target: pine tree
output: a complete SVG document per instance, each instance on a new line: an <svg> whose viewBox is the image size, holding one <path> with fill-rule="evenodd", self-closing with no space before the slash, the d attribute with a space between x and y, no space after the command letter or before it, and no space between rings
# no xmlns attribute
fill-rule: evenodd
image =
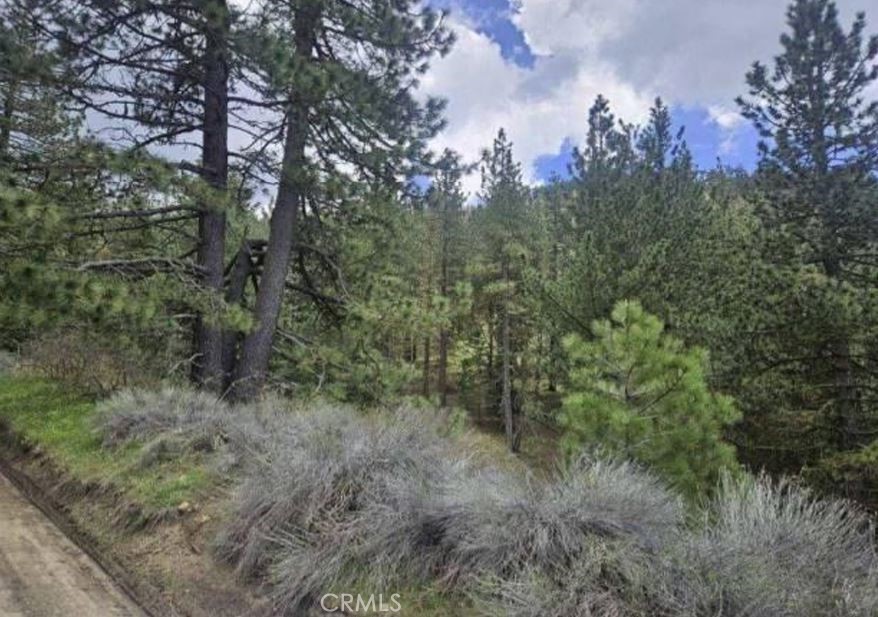
<svg viewBox="0 0 878 617"><path fill-rule="evenodd" d="M528 218L528 193L523 183L520 164L514 160L511 143L501 128L491 148L483 153L481 166L482 184L480 198L483 204L481 223L485 241L486 258L492 270L492 279L482 291L493 298L497 313L497 348L500 364L498 381L500 388L499 406L504 422L507 445L511 451L518 451L520 436L519 416L522 408L522 389L515 384L515 360L523 350L522 331L512 332L521 320L519 304L522 276L528 245L526 238L530 230Z"/></svg>
<svg viewBox="0 0 878 617"><path fill-rule="evenodd" d="M563 443L567 452L574 453L584 447L600 447L611 453L642 462L656 469L687 494L694 497L712 488L723 470L735 468L734 448L723 442L723 429L739 418L733 399L710 391L706 383L707 353L699 348L688 349L677 339L663 332L663 325L658 318L645 312L638 302L622 301L615 305L610 320L594 322L592 342L573 334L564 341L573 366L569 393L565 398L560 420L565 432Z"/></svg>
<svg viewBox="0 0 878 617"><path fill-rule="evenodd" d="M18 167L35 165L35 154L49 141L70 140L75 129L74 117L64 113L63 100L57 96L46 96L51 91L58 62L57 57L41 44L39 34L29 22L24 8L11 5L0 11L0 164L10 166L14 160Z"/></svg>
<svg viewBox="0 0 878 617"><path fill-rule="evenodd" d="M78 107L111 122L115 130L105 133L104 141L115 148L141 152L153 146L194 145L201 156L195 160L183 160L178 167L195 173L204 183L194 214L186 213L192 206L166 207L161 214L173 214L176 223L183 218L198 217L198 235L195 250L196 291L202 301L195 303L193 380L203 387L219 389L223 382L223 331L218 321L221 311L224 281L226 224L229 177L229 105L232 67L241 60L233 60L230 45L233 12L224 0L202 0L191 4L170 0L122 0L118 2L51 0L41 2L14 0L20 10L28 13L33 26L63 58L65 70L57 75L56 87ZM143 225L169 223L154 217L158 214L133 212L117 212L116 217L138 218Z"/></svg>
<svg viewBox="0 0 878 617"><path fill-rule="evenodd" d="M432 55L446 52L453 40L437 13L411 0L341 1L296 0L265 2L253 21L250 39L254 70L251 84L269 104L266 109L276 112L284 138L279 170L280 183L269 225L269 233L253 314L255 326L243 339L231 389L232 398L247 399L256 396L267 376L276 326L283 302L292 251L300 231L300 212L335 208L344 193L344 186L352 179L394 187L410 170L410 165L425 157L425 141L441 128L441 101L431 99L421 105L411 92Z"/></svg>
<svg viewBox="0 0 878 617"><path fill-rule="evenodd" d="M463 210L465 198L461 184L462 177L468 170L457 153L447 149L436 163L436 170L432 184L427 194L428 214L434 218L438 239L439 293L446 307L450 308L455 288L462 278L463 270L462 237ZM440 406L444 407L448 406L448 367L451 338L450 323L442 323L439 334L437 380Z"/></svg>
<svg viewBox="0 0 878 617"><path fill-rule="evenodd" d="M878 164L878 101L866 101L867 90L878 78L878 34L864 41L865 15L858 13L849 32L842 30L835 4L828 0L798 0L788 8L787 21L790 32L781 36L782 54L776 57L773 70L756 61L747 76L751 99L738 98L743 114L752 121L763 139L759 146L762 157L760 163L761 185L772 199L771 222L792 225L830 277L841 277L849 259L854 259L864 244L875 240L878 227L873 201L875 182L872 175Z"/></svg>
<svg viewBox="0 0 878 617"><path fill-rule="evenodd" d="M875 208L876 188L875 171L878 166L878 101L866 101L867 90L878 80L878 35L864 39L865 15L857 14L849 32L840 26L836 4L828 0L796 0L787 11L788 32L781 37L782 53L775 58L773 71L757 61L747 75L751 99L738 98L743 114L752 121L762 137L759 183L770 203L764 214L771 226L791 235L804 251L803 262L820 264L824 273L835 285L862 280L858 268L876 265L872 245L878 238L878 215ZM852 351L850 338L837 328L829 328L837 334L819 344L831 365L834 385L830 411L837 424L837 444L842 450L858 446L877 436L875 412L864 408L855 365L860 364Z"/></svg>
<svg viewBox="0 0 878 617"><path fill-rule="evenodd" d="M656 98L653 106L650 110L650 119L644 130L640 134L638 138L638 146L643 158L643 164L646 168L654 173L661 173L667 165L673 144L671 130L671 119L669 110L660 98Z"/></svg>

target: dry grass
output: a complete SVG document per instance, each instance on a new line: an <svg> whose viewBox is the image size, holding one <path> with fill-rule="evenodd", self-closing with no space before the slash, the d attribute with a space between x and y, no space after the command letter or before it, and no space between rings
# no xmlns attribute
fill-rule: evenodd
<svg viewBox="0 0 878 617"><path fill-rule="evenodd" d="M626 462L584 458L547 478L534 475L490 441L470 433L456 434L427 411L410 407L370 415L348 407L317 401L297 410L278 400L237 409L187 390L119 394L102 405L100 428L108 446L137 442L145 444L144 452L160 458L164 448L204 448L214 462L241 480L214 546L215 554L245 578L267 583L276 615L300 615L324 593L352 590L432 589L438 597L467 598L482 614L556 617L676 615L699 617L865 616L878 614L878 572L873 531L867 518L847 503L818 501L797 487L760 480L727 480L699 523L688 514L677 495L645 470Z"/></svg>

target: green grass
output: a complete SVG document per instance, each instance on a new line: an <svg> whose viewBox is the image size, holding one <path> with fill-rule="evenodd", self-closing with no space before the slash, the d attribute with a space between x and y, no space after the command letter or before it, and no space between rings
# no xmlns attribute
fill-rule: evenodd
<svg viewBox="0 0 878 617"><path fill-rule="evenodd" d="M38 446L56 462L74 477L85 482L109 483L122 490L126 495L146 508L160 509L177 506L184 501L194 501L218 480L206 469L201 456L193 454L144 468L139 464L142 444L133 443L114 449L103 449L99 435L93 430L93 418L96 408L95 402L87 397L70 391L63 386L40 378L0 375L0 417L29 445Z"/></svg>

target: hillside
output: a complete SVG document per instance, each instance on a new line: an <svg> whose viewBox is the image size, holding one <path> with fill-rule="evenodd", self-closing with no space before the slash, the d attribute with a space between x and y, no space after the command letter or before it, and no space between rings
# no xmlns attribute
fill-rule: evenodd
<svg viewBox="0 0 878 617"><path fill-rule="evenodd" d="M5 377L0 384L0 417L19 440L11 465L43 484L99 549L115 558L154 596L185 614L237 614L269 608L276 615L299 615L322 600L327 608L344 593L394 597L401 615L714 615L872 615L878 608L878 568L873 525L849 503L815 501L804 489L766 479L728 478L706 510L687 503L646 471L626 463L585 458L549 479L537 479L515 460L498 467L496 455L466 429L443 424L425 410L401 408L364 414L348 407L317 402L296 406L278 399L235 408L203 395L180 389L122 392L96 405L40 378Z"/></svg>

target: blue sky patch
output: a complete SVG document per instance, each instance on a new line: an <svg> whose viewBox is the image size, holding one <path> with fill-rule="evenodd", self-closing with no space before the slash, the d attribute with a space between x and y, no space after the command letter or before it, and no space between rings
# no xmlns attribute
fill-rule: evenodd
<svg viewBox="0 0 878 617"><path fill-rule="evenodd" d="M435 7L461 13L475 26L477 32L486 36L499 45L503 58L514 63L523 68L533 68L536 58L526 41L523 32L511 21L515 10L510 4L508 0L432 0L430 4Z"/></svg>
<svg viewBox="0 0 878 617"><path fill-rule="evenodd" d="M569 139L565 139L557 153L548 154L538 157L534 163L534 166L537 176L540 180L547 181L556 176L561 179L566 179L570 177L569 168L573 159L574 143Z"/></svg>
<svg viewBox="0 0 878 617"><path fill-rule="evenodd" d="M757 160L756 146L758 139L755 129L745 120L731 130L719 126L707 110L701 107L677 107L672 108L672 119L676 129L681 125L686 127L685 138L697 166L701 169L711 169L716 167L718 162L725 166L750 170L755 167Z"/></svg>
<svg viewBox="0 0 878 617"><path fill-rule="evenodd" d="M719 161L724 167L742 168L749 171L754 169L757 161L756 145L759 137L749 123L743 122L730 132L722 128L712 118L707 110L699 107L688 108L676 107L672 109L673 132L678 131L681 126L685 126L684 137L691 151L697 167L703 170L715 169ZM557 152L544 154L535 160L534 167L538 179L546 182L554 176L564 179L569 178L569 166L572 162L574 143L569 139L565 139Z"/></svg>

